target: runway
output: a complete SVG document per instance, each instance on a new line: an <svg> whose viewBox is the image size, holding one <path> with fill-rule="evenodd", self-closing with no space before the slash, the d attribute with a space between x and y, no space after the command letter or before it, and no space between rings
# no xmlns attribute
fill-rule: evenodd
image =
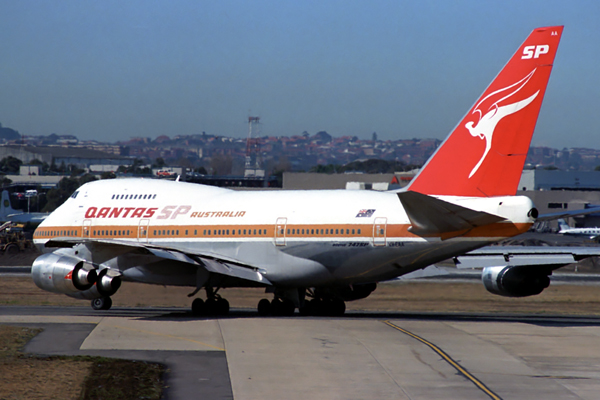
<svg viewBox="0 0 600 400"><path fill-rule="evenodd" d="M37 307L3 306L0 310L0 323L45 327L45 331L28 344L25 351L43 354L86 354L159 361L168 365L166 398L257 399L491 399L539 398L550 399L596 399L600 389L600 317L529 317L504 315L382 313L351 313L343 318L259 318L255 312L236 310L227 318L195 318L184 309L117 308L101 312L82 307Z"/></svg>

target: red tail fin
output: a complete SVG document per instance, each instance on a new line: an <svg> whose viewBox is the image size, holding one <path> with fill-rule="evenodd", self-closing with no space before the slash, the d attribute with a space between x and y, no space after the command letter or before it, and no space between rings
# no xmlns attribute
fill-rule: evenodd
<svg viewBox="0 0 600 400"><path fill-rule="evenodd" d="M461 121L425 165L408 189L426 194L486 197L515 194L531 140L548 81L563 27L557 26L535 29Z"/></svg>

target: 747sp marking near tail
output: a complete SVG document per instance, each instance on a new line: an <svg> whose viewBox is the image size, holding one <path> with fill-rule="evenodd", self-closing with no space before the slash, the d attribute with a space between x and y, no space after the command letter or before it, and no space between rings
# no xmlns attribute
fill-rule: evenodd
<svg viewBox="0 0 600 400"><path fill-rule="evenodd" d="M527 231L536 220L537 211L529 198L515 194L548 81L563 28L556 26L535 29L418 174L406 190L390 192L336 190L320 191L261 191L243 192L188 183L137 179L105 180L85 184L39 226L34 235L35 243L48 252L33 263L32 278L40 288L82 299L91 299L94 308L109 309L112 296L124 281L195 287L190 297L205 288L207 301L197 298L191 306L195 313L226 314L230 304L218 293L227 287L265 287L274 299L264 299L257 305L260 314L291 315L297 307L302 314L339 315L344 314L345 302L366 297L375 289L377 284ZM495 280L494 293L512 296L537 294L549 285L548 269L514 270L510 267L484 270L484 278Z"/></svg>

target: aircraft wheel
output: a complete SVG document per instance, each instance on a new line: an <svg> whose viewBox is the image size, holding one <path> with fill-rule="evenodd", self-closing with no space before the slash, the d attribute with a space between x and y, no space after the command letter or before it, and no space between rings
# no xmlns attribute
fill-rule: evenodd
<svg viewBox="0 0 600 400"><path fill-rule="evenodd" d="M280 316L282 311L283 305L282 307L282 302L280 299L276 298L271 302L271 305L270 310L272 315L276 316Z"/></svg>
<svg viewBox="0 0 600 400"><path fill-rule="evenodd" d="M299 308L299 314L302 316L310 316L314 315L314 311L313 300L306 300L303 306Z"/></svg>
<svg viewBox="0 0 600 400"><path fill-rule="evenodd" d="M216 316L223 315L227 315L229 311L230 305L229 307L229 302L225 299L219 297L215 298L210 298L206 300L205 304L206 314Z"/></svg>
<svg viewBox="0 0 600 400"><path fill-rule="evenodd" d="M345 303L343 300L339 299L335 299L331 301L329 306L330 310L332 316L340 316L344 315L346 308Z"/></svg>
<svg viewBox="0 0 600 400"><path fill-rule="evenodd" d="M197 298L193 300L192 305L192 313L197 316L204 315L206 312L206 308L205 303L201 298Z"/></svg>
<svg viewBox="0 0 600 400"><path fill-rule="evenodd" d="M261 299L258 304L257 308L259 316L268 316L271 312L271 302L267 299Z"/></svg>
<svg viewBox="0 0 600 400"><path fill-rule="evenodd" d="M18 245L13 243L7 246L5 250L5 253L9 255L13 255L18 254L20 250Z"/></svg>
<svg viewBox="0 0 600 400"><path fill-rule="evenodd" d="M103 298L98 298L94 299L91 301L91 305L94 310L108 310L111 308L112 304L112 299L109 297L101 297Z"/></svg>
<svg viewBox="0 0 600 400"><path fill-rule="evenodd" d="M293 315L295 310L295 306L294 302L288 299L284 299L282 302L281 309L281 314L279 315L286 316L291 316Z"/></svg>
<svg viewBox="0 0 600 400"><path fill-rule="evenodd" d="M229 302L225 299L223 298L219 298L216 303L217 309L217 315L221 315L223 316L228 314L229 312L230 306Z"/></svg>

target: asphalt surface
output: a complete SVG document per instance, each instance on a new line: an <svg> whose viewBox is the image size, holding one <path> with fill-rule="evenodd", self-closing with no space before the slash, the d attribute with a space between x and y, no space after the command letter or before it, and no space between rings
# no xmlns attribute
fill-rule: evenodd
<svg viewBox="0 0 600 400"><path fill-rule="evenodd" d="M49 355L91 355L159 362L167 366L165 399L279 399L330 398L361 399L365 398L414 399L446 398L467 399L500 398L595 399L600 390L600 318L591 316L530 316L505 314L369 312L352 312L342 318L260 318L255 312L235 309L227 318L200 318L192 316L186 308L117 308L106 311L96 311L82 307L0 306L0 322L45 329L26 346L25 352Z"/></svg>

